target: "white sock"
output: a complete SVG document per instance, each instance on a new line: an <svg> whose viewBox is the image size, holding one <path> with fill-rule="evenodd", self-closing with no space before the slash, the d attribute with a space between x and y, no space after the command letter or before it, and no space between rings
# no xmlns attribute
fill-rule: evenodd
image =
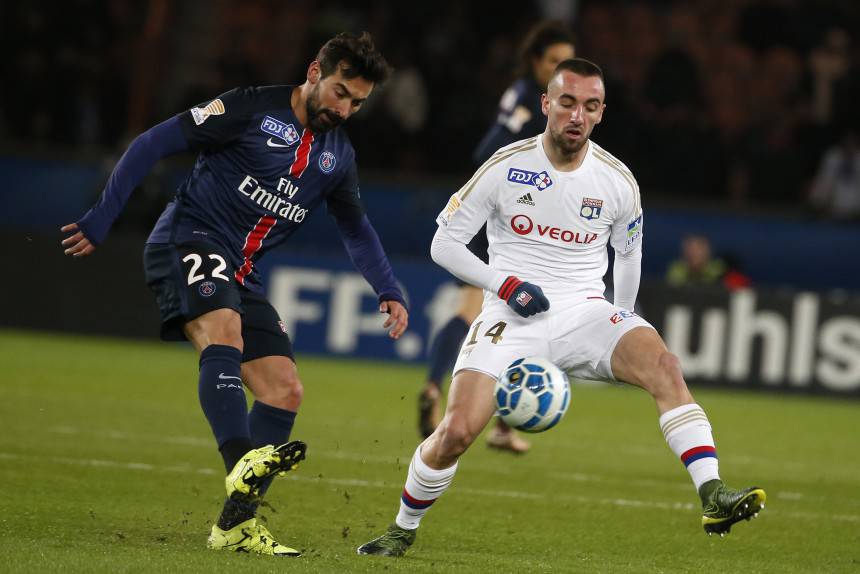
<svg viewBox="0 0 860 574"><path fill-rule="evenodd" d="M659 419L660 427L669 446L676 455L680 458L687 468L697 491L701 485L710 480L719 479L718 461L711 430L711 426L705 413L696 403L679 406L662 414Z"/></svg>
<svg viewBox="0 0 860 574"><path fill-rule="evenodd" d="M419 525L420 521L429 508L442 493L450 486L457 468L457 463L448 468L440 470L432 469L421 460L421 444L415 452L409 467L407 478L401 498L400 508L395 521L398 526L407 529L416 529Z"/></svg>

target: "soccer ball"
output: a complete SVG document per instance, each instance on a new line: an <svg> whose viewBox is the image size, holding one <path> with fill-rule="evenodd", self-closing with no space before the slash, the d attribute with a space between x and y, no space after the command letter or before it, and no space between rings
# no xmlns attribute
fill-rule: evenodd
<svg viewBox="0 0 860 574"><path fill-rule="evenodd" d="M568 408L570 396L570 386L566 374L548 360L540 357L519 358L506 368L497 381L495 391L498 415L510 426L522 431L534 433L550 429L559 422Z"/></svg>

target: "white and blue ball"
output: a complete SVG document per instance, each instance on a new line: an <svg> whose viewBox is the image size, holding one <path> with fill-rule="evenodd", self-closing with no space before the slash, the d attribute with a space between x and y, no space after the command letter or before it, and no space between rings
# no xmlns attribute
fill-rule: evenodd
<svg viewBox="0 0 860 574"><path fill-rule="evenodd" d="M553 427L561 420L569 405L571 391L569 381L565 373L548 360L540 357L519 358L509 365L497 380L495 391L498 415L510 426L522 431L533 433L545 431Z"/></svg>

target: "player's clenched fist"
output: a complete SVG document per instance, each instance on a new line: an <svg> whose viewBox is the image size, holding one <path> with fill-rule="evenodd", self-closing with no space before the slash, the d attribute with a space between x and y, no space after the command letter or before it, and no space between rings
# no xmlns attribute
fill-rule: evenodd
<svg viewBox="0 0 860 574"><path fill-rule="evenodd" d="M509 276L503 283L497 294L518 314L523 317L528 317L548 310L550 306L549 300L548 300L539 286L519 280L516 276Z"/></svg>

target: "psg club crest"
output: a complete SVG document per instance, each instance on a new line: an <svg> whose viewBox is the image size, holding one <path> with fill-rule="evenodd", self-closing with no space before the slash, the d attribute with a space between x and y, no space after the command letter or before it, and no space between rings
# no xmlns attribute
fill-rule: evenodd
<svg viewBox="0 0 860 574"><path fill-rule="evenodd" d="M324 151L320 156L319 161L319 166L321 171L328 174L332 172L334 168L336 163L336 159L333 153L328 151Z"/></svg>
<svg viewBox="0 0 860 574"><path fill-rule="evenodd" d="M205 281L201 283L198 289L201 296L206 297L210 297L215 293L216 289L216 284L211 281Z"/></svg>
<svg viewBox="0 0 860 574"><path fill-rule="evenodd" d="M604 201L590 198L584 198L582 204L580 212L580 216L587 220L591 220L599 218L601 211L603 202Z"/></svg>

